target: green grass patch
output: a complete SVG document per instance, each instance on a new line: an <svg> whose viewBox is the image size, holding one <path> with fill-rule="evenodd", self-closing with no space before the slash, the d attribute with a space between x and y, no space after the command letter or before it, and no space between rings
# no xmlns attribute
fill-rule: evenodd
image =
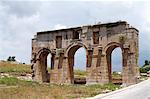
<svg viewBox="0 0 150 99"><path fill-rule="evenodd" d="M17 78L11 77L2 77L4 78L0 78L0 84L11 85L17 85L19 81Z"/></svg>
<svg viewBox="0 0 150 99"><path fill-rule="evenodd" d="M80 70L74 70L74 75L77 77L86 77L86 71Z"/></svg>
<svg viewBox="0 0 150 99"><path fill-rule="evenodd" d="M104 87L106 89L112 90L113 91L117 89L122 88L118 85L116 85L112 83L107 83L109 84L104 84L103 88Z"/></svg>
<svg viewBox="0 0 150 99"><path fill-rule="evenodd" d="M0 84L9 85L7 86L20 85L35 85L36 84L37 85L39 83L32 81L27 81L18 79L14 77L1 77L0 80Z"/></svg>

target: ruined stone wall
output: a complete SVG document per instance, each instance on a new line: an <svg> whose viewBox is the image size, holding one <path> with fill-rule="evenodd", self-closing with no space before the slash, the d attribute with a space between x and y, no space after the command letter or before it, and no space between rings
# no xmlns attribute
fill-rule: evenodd
<svg viewBox="0 0 150 99"><path fill-rule="evenodd" d="M127 22L123 21L119 21L119 22L91 25L79 27L57 30L50 31L38 32L36 36L32 40L32 55L33 79L34 79L41 82L45 81L49 79L50 83L73 83L74 81L73 71L74 59L74 55L77 49L81 48L79 47L84 47L86 50L87 61L86 68L87 74L86 78L86 82L87 84L94 83L100 83L102 84L107 83L111 81L111 53L116 47L120 47L122 49L123 63L123 83L124 85L128 85L136 83L137 79L138 74L139 76L138 67L138 30L130 26ZM46 68L46 64L44 58L46 56L47 58L48 53L51 53L53 57L53 63L54 67L49 74L47 71L41 68ZM46 55L42 56L41 54Z"/></svg>

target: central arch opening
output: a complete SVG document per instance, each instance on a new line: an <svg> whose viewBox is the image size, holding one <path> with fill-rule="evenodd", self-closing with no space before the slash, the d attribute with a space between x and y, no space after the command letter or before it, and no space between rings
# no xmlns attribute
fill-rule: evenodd
<svg viewBox="0 0 150 99"><path fill-rule="evenodd" d="M110 47L109 47L106 52L107 54L107 60L108 72L109 82L116 84L122 85L120 84L122 84L122 80L123 66L122 51L122 50L119 46L115 45L114 45Z"/></svg>
<svg viewBox="0 0 150 99"><path fill-rule="evenodd" d="M71 83L76 84L86 84L86 49L84 47L80 46L79 47L78 45L73 47L69 50L68 55L68 60L69 64L70 74Z"/></svg>

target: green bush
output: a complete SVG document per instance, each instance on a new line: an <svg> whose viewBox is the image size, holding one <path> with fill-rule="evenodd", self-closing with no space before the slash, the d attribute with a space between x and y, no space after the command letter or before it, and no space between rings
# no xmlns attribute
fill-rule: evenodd
<svg viewBox="0 0 150 99"><path fill-rule="evenodd" d="M140 68L140 73L148 73L146 72L150 71L150 65L146 65Z"/></svg>
<svg viewBox="0 0 150 99"><path fill-rule="evenodd" d="M17 85L17 84L19 80L17 78L11 77L3 77L1 78L0 79L0 84L11 85Z"/></svg>
<svg viewBox="0 0 150 99"><path fill-rule="evenodd" d="M18 79L14 77L1 77L0 80L0 84L9 85L7 86L17 85L21 85L25 86L32 85L33 86L34 85L38 85L38 83L34 81L27 81Z"/></svg>

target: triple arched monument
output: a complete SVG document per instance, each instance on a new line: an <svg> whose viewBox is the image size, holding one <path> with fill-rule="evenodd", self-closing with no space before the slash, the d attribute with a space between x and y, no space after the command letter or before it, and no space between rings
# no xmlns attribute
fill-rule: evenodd
<svg viewBox="0 0 150 99"><path fill-rule="evenodd" d="M119 21L117 22L100 24L77 27L64 29L48 31L38 32L32 40L32 61L33 79L40 82L47 82L61 84L73 84L74 82L74 72L73 68L74 64L74 57L75 53L80 47L84 47L86 51L86 73L87 71L86 79L86 83L89 84L93 84L97 83L104 84L112 81L112 77L111 72L112 72L111 61L111 54L114 49L118 47L120 47L122 51L122 63L123 67L122 76L122 81L124 85L128 85L135 84L137 81L139 75L138 64L138 46L139 42L138 39L138 35L139 31L135 28L129 25L127 22L123 21ZM51 56L51 68L50 72L48 72L47 67L47 57L50 52Z"/></svg>

